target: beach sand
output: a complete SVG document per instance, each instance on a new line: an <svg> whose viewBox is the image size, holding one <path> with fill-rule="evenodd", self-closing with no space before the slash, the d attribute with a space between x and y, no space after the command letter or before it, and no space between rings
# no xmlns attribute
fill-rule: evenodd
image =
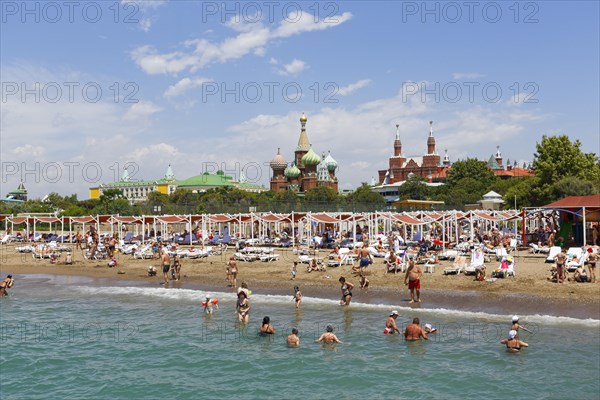
<svg viewBox="0 0 600 400"><path fill-rule="evenodd" d="M428 308L443 308L514 313L531 313L600 319L600 284L567 282L561 285L547 280L552 263L545 263L545 255L530 254L526 249L514 253L516 276L493 281L475 281L473 276L443 274L444 267L452 265L452 261L440 261L434 273L424 273L421 282L422 303L409 306ZM353 301L372 303L399 304L408 306L409 292L403 282L404 274L385 274L386 268L382 258L375 258L369 269L368 277L370 284L368 291L359 289L357 276L352 273L351 264L340 267L328 267L325 272L306 272L306 264L298 264L297 280L291 281L291 265L299 258L289 249L276 249L275 253L280 254L279 260L272 262L238 262L239 273L237 279L238 286L244 280L255 293L291 295L293 286L299 285L304 295L336 299L340 296L338 278L343 276L355 285ZM63 265L67 253L62 253L56 265L47 260L34 259L30 253L17 253L14 244L0 246L0 270L3 274L39 274L84 276L127 282L135 281L139 285L159 286L163 282L160 260L154 259L137 260L129 255L117 254L118 268L109 268L106 260L84 260L81 250L73 252L74 265ZM182 259L181 282L169 282L169 288L201 288L207 290L226 292L236 290L227 286L225 271L225 264L233 253L232 249L226 253L201 259ZM499 264L492 256L492 261L486 264L487 279ZM158 269L157 277L149 277L146 270L151 264ZM317 257L327 258L328 250L322 250Z"/></svg>

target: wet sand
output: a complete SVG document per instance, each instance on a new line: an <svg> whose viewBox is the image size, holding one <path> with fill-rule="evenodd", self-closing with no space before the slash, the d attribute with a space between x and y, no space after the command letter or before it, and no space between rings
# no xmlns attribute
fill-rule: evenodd
<svg viewBox="0 0 600 400"><path fill-rule="evenodd" d="M349 265L338 267L328 267L325 272L306 272L306 264L298 264L298 273L295 281L291 280L291 266L299 258L289 249L275 249L276 253L281 254L279 260L274 262L238 262L239 272L237 282L246 281L254 293L292 295L294 285L299 285L305 296L338 299L340 295L338 277L344 276L355 285L353 301L371 304L386 304L418 308L440 308L501 314L533 314L600 319L600 284L568 282L562 285L547 281L552 264L545 262L545 256L530 254L527 250L517 251L514 255L516 276L489 282L474 281L473 276L455 275L443 275L444 267L452 265L452 261L441 261L434 273L425 273L421 281L421 291L422 303L409 304L409 293L403 282L404 274L386 274L383 259L375 258L368 276L370 282L369 291L358 289L358 277L354 276ZM16 279L20 275L70 275L73 279L64 279L65 284L76 284L78 276L92 277L95 285L127 285L159 287L163 281L159 260L153 259L137 260L128 255L118 254L119 267L109 268L106 260L85 260L80 250L73 252L74 265L63 265L66 253L62 253L57 264L52 264L47 260L33 259L32 254L15 252L15 245L10 244L0 247L0 270L3 276L11 272ZM225 264L232 252L201 259L182 259L182 281L170 282L167 287L218 291L235 291L227 286L225 278ZM150 264L159 270L158 277L148 277L146 270ZM487 277L500 264L493 259L487 264ZM328 251L321 251L318 257L326 257ZM18 290L18 278L11 290Z"/></svg>

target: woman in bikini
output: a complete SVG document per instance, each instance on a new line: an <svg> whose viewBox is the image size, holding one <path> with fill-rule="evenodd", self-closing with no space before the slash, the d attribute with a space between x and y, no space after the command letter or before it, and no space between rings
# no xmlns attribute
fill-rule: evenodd
<svg viewBox="0 0 600 400"><path fill-rule="evenodd" d="M342 296L340 301L340 305L349 305L352 297L352 293L351 291L354 287L355 286L351 283L346 281L344 277L339 277L339 281L341 285Z"/></svg>
<svg viewBox="0 0 600 400"><path fill-rule="evenodd" d="M238 300L237 304L238 318L240 322L248 323L249 319L249 315L250 305L247 295L245 291L240 291L238 294Z"/></svg>
<svg viewBox="0 0 600 400"><path fill-rule="evenodd" d="M12 279L12 275L9 274L1 283L0 281L0 297L7 296L8 296L8 294L7 289L12 287L14 283L14 280Z"/></svg>
<svg viewBox="0 0 600 400"><path fill-rule="evenodd" d="M263 336L275 334L275 330L271 324L270 323L270 318L267 316L265 316L259 329L259 334Z"/></svg>

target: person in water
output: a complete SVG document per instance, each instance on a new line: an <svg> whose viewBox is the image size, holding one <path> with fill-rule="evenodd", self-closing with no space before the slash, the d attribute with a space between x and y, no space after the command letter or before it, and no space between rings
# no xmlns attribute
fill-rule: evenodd
<svg viewBox="0 0 600 400"><path fill-rule="evenodd" d="M292 332L287 338L287 342L288 346L293 347L298 347L300 344L300 340L298 334L298 329L293 327L291 332Z"/></svg>
<svg viewBox="0 0 600 400"><path fill-rule="evenodd" d="M13 276L9 274L0 284L0 297L7 296L8 296L8 294L7 289L12 287L14 283L14 281L12 277Z"/></svg>
<svg viewBox="0 0 600 400"><path fill-rule="evenodd" d="M500 343L505 344L509 352L519 352L522 347L528 347L528 343L524 342L517 338L517 331L512 329L509 333L509 334L507 339L503 339Z"/></svg>
<svg viewBox="0 0 600 400"><path fill-rule="evenodd" d="M299 286L295 286L294 289L294 294L293 299L295 302L296 309L297 308L299 308L302 301L302 294L299 288Z"/></svg>
<svg viewBox="0 0 600 400"><path fill-rule="evenodd" d="M259 333L262 335L270 335L275 334L275 330L273 326L270 323L270 317L266 316L265 316L259 329Z"/></svg>
<svg viewBox="0 0 600 400"><path fill-rule="evenodd" d="M238 300L237 304L238 318L240 322L248 323L249 317L250 303L248 297L247 292L242 290L238 294Z"/></svg>
<svg viewBox="0 0 600 400"><path fill-rule="evenodd" d="M387 319L385 325L384 334L392 334L396 333L400 334L401 333L396 324L396 320L399 314L396 310L393 310Z"/></svg>
<svg viewBox="0 0 600 400"><path fill-rule="evenodd" d="M346 281L344 277L340 277L339 280L341 287L342 296L340 301L340 305L349 305L352 297L352 293L351 291L354 287L355 286L351 283Z"/></svg>
<svg viewBox="0 0 600 400"><path fill-rule="evenodd" d="M404 332L405 340L408 341L417 341L421 339L430 340L425 332L421 327L419 318L414 318L412 324L407 326Z"/></svg>
<svg viewBox="0 0 600 400"><path fill-rule="evenodd" d="M333 332L333 327L329 324L326 328L326 332L325 332L314 342L317 342L329 344L338 343L342 343Z"/></svg>

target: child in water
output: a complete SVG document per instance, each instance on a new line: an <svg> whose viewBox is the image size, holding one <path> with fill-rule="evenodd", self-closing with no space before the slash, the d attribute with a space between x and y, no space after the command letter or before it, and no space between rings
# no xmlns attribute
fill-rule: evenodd
<svg viewBox="0 0 600 400"><path fill-rule="evenodd" d="M218 299L211 300L211 299L210 295L207 295L205 300L202 304L204 308L204 313L207 314L213 314L213 306L217 308L218 310Z"/></svg>

